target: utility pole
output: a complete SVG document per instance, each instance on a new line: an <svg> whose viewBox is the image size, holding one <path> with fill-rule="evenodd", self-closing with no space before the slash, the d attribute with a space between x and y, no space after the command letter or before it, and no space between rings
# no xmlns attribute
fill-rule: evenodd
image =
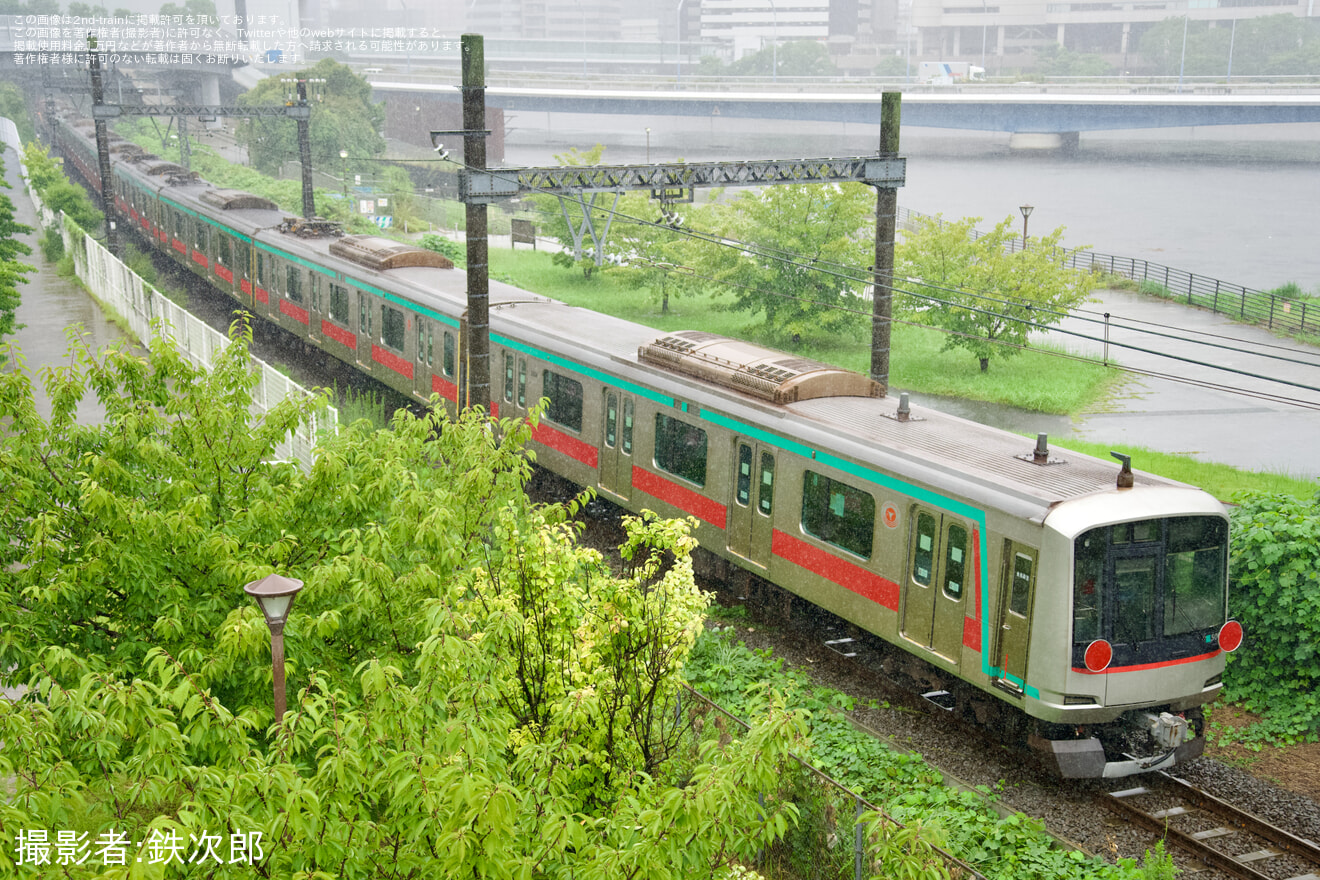
<svg viewBox="0 0 1320 880"><path fill-rule="evenodd" d="M96 37L88 33L87 42L89 53L89 70L91 79L94 129L98 156L98 170L105 226L105 240L107 249L117 257L119 253L114 217L114 193L108 146L107 116L102 111L104 100L101 64Z"/></svg>
<svg viewBox="0 0 1320 880"><path fill-rule="evenodd" d="M307 99L306 81L300 78L296 84L298 101L296 107L306 108L307 113L296 116L297 133L301 168L303 218L310 220L316 216L313 196L312 173L309 131L310 110Z"/></svg>
<svg viewBox="0 0 1320 880"><path fill-rule="evenodd" d="M870 376L888 393L889 377L892 319L893 277L897 206L897 188L877 186L875 237L875 258L873 286L872 346ZM901 113L901 92L885 92L882 97L882 113L879 152L881 158L895 158L899 150Z"/></svg>
<svg viewBox="0 0 1320 880"><path fill-rule="evenodd" d="M489 293L487 205L483 202L465 201L466 227L467 291L468 309L467 322L468 406L490 411ZM463 160L467 176L486 171L484 56L484 38L476 34L465 34L461 37L462 91L464 153Z"/></svg>

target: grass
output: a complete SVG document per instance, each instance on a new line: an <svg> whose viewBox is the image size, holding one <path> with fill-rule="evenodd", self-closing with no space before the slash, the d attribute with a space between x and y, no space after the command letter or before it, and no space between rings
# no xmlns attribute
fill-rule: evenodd
<svg viewBox="0 0 1320 880"><path fill-rule="evenodd" d="M1145 447L1091 442L1072 438L1051 443L1054 448L1072 450L1108 460L1110 450L1131 455L1134 468L1196 486L1224 501L1230 501L1240 492L1251 490L1289 494L1304 498L1310 497L1320 490L1320 482L1277 473L1240 470L1229 465L1203 462L1187 455L1159 452Z"/></svg>
<svg viewBox="0 0 1320 880"><path fill-rule="evenodd" d="M669 314L661 314L658 294L622 285L616 275L596 270L589 279L582 272L553 265L547 253L498 249L490 251L491 276L567 303L629 320L664 332L697 328L750 341L860 372L869 371L870 343L864 332L853 337L805 338L797 345L770 334L760 317L727 310L729 299L718 295L671 298ZM1103 367L1038 352L1025 352L1007 359L992 361L989 371L982 374L976 358L963 350L941 351L946 337L933 329L895 324L890 378L892 387L924 393L993 402L1048 413L1066 414L1080 411L1103 397L1115 379L1116 373Z"/></svg>

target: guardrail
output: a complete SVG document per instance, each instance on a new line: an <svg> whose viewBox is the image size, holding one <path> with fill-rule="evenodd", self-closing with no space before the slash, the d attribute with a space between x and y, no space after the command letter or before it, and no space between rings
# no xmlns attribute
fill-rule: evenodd
<svg viewBox="0 0 1320 880"><path fill-rule="evenodd" d="M1320 334L1320 300L1297 299L1254 289L1142 259L1099 253L1089 250L1073 250L1059 248L1064 264L1076 269L1118 276L1149 285L1144 293L1208 310L1284 333L1303 334ZM896 221L904 229L914 229L918 220L935 218L900 207ZM1022 243L1020 237L1009 244L1009 251L1022 250ZM981 235L980 231L974 231L974 237Z"/></svg>
<svg viewBox="0 0 1320 880"><path fill-rule="evenodd" d="M103 305L112 310L126 323L137 340L148 345L157 335L171 340L179 351L195 365L210 369L218 355L229 342L228 338L149 285L87 233L62 215L57 216L42 203L36 192L29 187L29 194L44 226L58 225L63 235L66 252L72 255L77 276ZM322 434L338 432L338 413L336 408L327 406L286 437L273 452L273 459L297 461L305 471L311 468L317 443ZM250 357L253 368L260 376L253 393L252 408L255 413L265 413L289 396L307 396L310 392L258 358Z"/></svg>

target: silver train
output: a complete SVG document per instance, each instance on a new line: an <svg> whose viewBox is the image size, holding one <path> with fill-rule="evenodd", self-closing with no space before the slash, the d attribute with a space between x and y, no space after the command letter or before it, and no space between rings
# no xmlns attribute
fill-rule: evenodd
<svg viewBox="0 0 1320 880"><path fill-rule="evenodd" d="M542 397L550 402L531 443L540 465L628 509L696 519L696 536L725 576L780 588L839 617L886 651L886 667L919 683L931 698L1025 739L1049 766L1064 777L1114 777L1170 767L1203 752L1203 706L1219 694L1226 653L1241 644L1242 628L1226 616L1229 523L1224 506L1200 490L1073 452L1056 452L1013 434L886 398L867 377L701 331L666 334L491 282L492 409L501 417L521 417ZM163 252L234 300L313 346L421 402L437 393L454 405L463 395L464 275L436 254L372 236L304 237L297 222L261 198L215 187L125 142L113 143L114 213ZM56 144L94 187L99 187L91 124L56 123Z"/></svg>

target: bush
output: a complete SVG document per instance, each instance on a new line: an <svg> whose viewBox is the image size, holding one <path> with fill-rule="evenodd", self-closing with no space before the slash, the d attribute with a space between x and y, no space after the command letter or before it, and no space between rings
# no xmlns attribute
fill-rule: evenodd
<svg viewBox="0 0 1320 880"><path fill-rule="evenodd" d="M53 227L45 230L40 240L40 245L43 256L46 261L52 263L57 263L63 258L65 251L63 238L58 228Z"/></svg>
<svg viewBox="0 0 1320 880"><path fill-rule="evenodd" d="M452 261L456 266L461 267L465 266L466 250L464 246L450 239L434 234L424 234L419 241L420 246L428 250L439 253Z"/></svg>
<svg viewBox="0 0 1320 880"><path fill-rule="evenodd" d="M1262 729L1253 732L1253 738L1289 741L1314 740L1320 730L1320 494L1308 501L1282 494L1252 493L1241 497L1232 514L1234 534L1230 558L1231 580L1229 615L1241 621L1247 637L1242 647L1229 657L1229 669L1225 676L1225 696L1265 719Z"/></svg>

